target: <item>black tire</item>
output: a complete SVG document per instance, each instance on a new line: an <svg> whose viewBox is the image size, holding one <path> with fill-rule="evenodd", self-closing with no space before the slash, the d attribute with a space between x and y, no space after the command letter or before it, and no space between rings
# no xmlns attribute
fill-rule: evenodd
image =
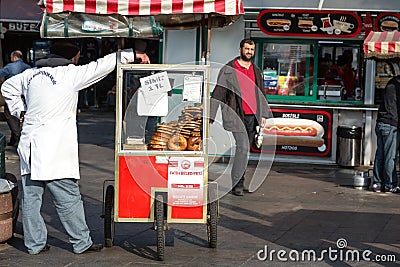
<svg viewBox="0 0 400 267"><path fill-rule="evenodd" d="M161 195L157 195L155 201L155 214L156 226L157 246L157 260L162 261L164 260L165 242L164 220L164 205L163 196Z"/></svg>
<svg viewBox="0 0 400 267"><path fill-rule="evenodd" d="M212 201L212 202L208 204L208 208L207 212L208 216L207 221L207 225L208 243L210 248L216 248L217 246L217 231L218 211L218 205L217 201Z"/></svg>
<svg viewBox="0 0 400 267"><path fill-rule="evenodd" d="M113 186L108 186L106 190L105 201L104 225L104 229L105 247L111 247L113 246L114 236L114 190Z"/></svg>

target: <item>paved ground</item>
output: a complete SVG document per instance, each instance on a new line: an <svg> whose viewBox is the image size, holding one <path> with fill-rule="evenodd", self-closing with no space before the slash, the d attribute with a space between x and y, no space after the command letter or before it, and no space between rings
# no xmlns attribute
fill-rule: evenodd
<svg viewBox="0 0 400 267"><path fill-rule="evenodd" d="M400 196L386 193L376 193L352 188L352 170L330 166L295 164L281 164L275 163L261 187L256 192L240 197L226 195L220 201L220 219L218 225L218 247L214 250L207 247L206 224L173 224L167 232L165 262L156 261L156 244L155 233L150 223L116 223L115 245L100 252L82 255L76 255L72 253L68 240L57 217L49 195L45 195L43 214L48 226L48 243L52 246L49 252L35 256L28 255L23 244L22 228L19 217L15 236L5 244L0 244L0 266L152 266L156 265L185 266L360 266L398 266L400 259ZM114 118L112 112L83 112L79 114L80 154L82 179L80 183L88 222L95 242L103 242L103 222L101 218L103 198L102 187L103 181L114 178ZM16 174L19 179L18 158L14 148L6 147L6 171ZM210 177L216 177L227 168L225 163L215 163L210 166ZM362 253L371 259L396 258L396 262L369 262L362 259ZM316 261L301 260L301 255L309 255L313 251L321 258ZM5 122L0 122L0 132L9 135L9 131ZM357 255L361 258L360 262L350 260ZM295 261L296 255L300 255L300 260Z"/></svg>

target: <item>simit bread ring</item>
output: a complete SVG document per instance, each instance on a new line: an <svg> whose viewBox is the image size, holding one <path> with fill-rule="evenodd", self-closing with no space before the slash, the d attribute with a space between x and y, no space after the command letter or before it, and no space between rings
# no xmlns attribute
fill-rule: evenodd
<svg viewBox="0 0 400 267"><path fill-rule="evenodd" d="M202 147L202 138L200 137L195 137L193 136L189 138L188 141L187 149L193 151L200 151Z"/></svg>
<svg viewBox="0 0 400 267"><path fill-rule="evenodd" d="M187 142L186 138L181 135L173 135L168 142L168 148L173 151L181 151L186 150L187 146Z"/></svg>

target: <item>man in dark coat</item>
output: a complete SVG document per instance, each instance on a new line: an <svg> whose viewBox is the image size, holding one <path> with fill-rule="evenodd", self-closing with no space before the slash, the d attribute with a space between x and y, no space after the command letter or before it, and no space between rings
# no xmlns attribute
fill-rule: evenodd
<svg viewBox="0 0 400 267"><path fill-rule="evenodd" d="M233 187L232 192L234 195L243 196L244 174L247 167L249 149L254 140L256 126L261 124L265 125L265 121L268 116L268 106L265 95L263 93L263 78L260 70L252 61L255 51L255 42L249 39L243 39L240 44L240 56L232 60L222 67L219 73L216 86L213 91L210 106L210 123L214 121L218 108L221 105L223 124L224 129L232 132L236 143L236 151L231 174L232 183Z"/></svg>

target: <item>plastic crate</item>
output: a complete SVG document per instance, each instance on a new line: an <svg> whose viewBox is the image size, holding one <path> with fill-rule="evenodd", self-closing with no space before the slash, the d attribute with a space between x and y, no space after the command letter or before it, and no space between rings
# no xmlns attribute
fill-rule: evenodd
<svg viewBox="0 0 400 267"><path fill-rule="evenodd" d="M6 171L5 166L5 155L6 141L6 137L2 134L0 134L0 178L4 178L5 176Z"/></svg>

